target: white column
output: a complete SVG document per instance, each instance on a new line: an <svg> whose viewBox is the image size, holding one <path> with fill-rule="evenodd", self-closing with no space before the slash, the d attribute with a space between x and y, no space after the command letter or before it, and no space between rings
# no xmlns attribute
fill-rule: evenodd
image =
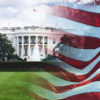
<svg viewBox="0 0 100 100"><path fill-rule="evenodd" d="M52 47L52 39L50 35L48 38L48 49L49 47L48 51L48 54L51 54L51 50L53 50ZM50 52L49 50L50 49Z"/></svg>
<svg viewBox="0 0 100 100"><path fill-rule="evenodd" d="M42 42L43 48L43 57L45 57L45 46L44 42L45 44L44 37L43 35L43 44Z"/></svg>
<svg viewBox="0 0 100 100"><path fill-rule="evenodd" d="M49 52L49 35L47 38L47 56Z"/></svg>
<svg viewBox="0 0 100 100"><path fill-rule="evenodd" d="M17 55L19 55L19 36L17 36Z"/></svg>
<svg viewBox="0 0 100 100"><path fill-rule="evenodd" d="M27 38L29 38L28 49L28 56L29 58L31 53L30 46L31 42L30 41L30 36Z"/></svg>
<svg viewBox="0 0 100 100"><path fill-rule="evenodd" d="M24 52L24 37L22 35L22 50L21 55L23 58Z"/></svg>

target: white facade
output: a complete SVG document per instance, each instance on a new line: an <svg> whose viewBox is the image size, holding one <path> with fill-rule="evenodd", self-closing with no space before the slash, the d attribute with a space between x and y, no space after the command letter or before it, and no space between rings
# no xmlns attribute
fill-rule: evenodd
<svg viewBox="0 0 100 100"><path fill-rule="evenodd" d="M37 45L39 49L39 51L40 59L41 59L45 58L49 53L50 55L50 50L51 52L56 45L57 45L57 41L59 41L62 35L63 34L58 34L58 33L50 29L35 27L22 27L18 28L4 28L0 29L0 33L2 34L6 34L6 35L8 38L12 43L12 45L15 49L15 55L16 53L19 57L20 55L20 58L25 59L28 61L31 61L32 56L34 56L33 52L34 50L35 45Z"/></svg>

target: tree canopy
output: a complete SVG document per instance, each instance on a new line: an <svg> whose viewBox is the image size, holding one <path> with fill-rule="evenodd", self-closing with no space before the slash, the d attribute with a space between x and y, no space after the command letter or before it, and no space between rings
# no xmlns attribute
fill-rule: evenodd
<svg viewBox="0 0 100 100"><path fill-rule="evenodd" d="M8 40L5 34L0 34L0 60L5 61L3 60L16 59L21 59L16 55L14 53L15 50L12 46L12 44L10 40Z"/></svg>
<svg viewBox="0 0 100 100"><path fill-rule="evenodd" d="M62 36L59 43L57 44L53 50L53 55L49 55L46 59L43 60L46 61L53 59L51 60L53 60L57 57L58 58L62 58L63 56L62 57L63 54L67 56L70 56L74 54L75 52L71 50L71 48L66 47L68 46L76 48L84 48L84 37L80 38L82 37L78 37L74 35L70 35L66 34ZM79 55L80 57L80 52Z"/></svg>

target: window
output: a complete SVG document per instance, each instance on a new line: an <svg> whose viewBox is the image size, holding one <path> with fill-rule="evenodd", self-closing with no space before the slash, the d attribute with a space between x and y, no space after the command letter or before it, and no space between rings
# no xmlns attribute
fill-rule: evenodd
<svg viewBox="0 0 100 100"><path fill-rule="evenodd" d="M47 57L47 47L45 47L45 54Z"/></svg>
<svg viewBox="0 0 100 100"><path fill-rule="evenodd" d="M24 52L25 50L25 54L23 55L27 56L28 55L27 52L27 47L25 47Z"/></svg>
<svg viewBox="0 0 100 100"><path fill-rule="evenodd" d="M35 44L36 42L36 38L37 37L33 36L31 38L31 44Z"/></svg>
<svg viewBox="0 0 100 100"><path fill-rule="evenodd" d="M39 47L39 51L42 56L43 51L42 53L43 48L41 44Z"/></svg>
<svg viewBox="0 0 100 100"><path fill-rule="evenodd" d="M44 37L44 44L47 44L48 42L48 37Z"/></svg>
<svg viewBox="0 0 100 100"><path fill-rule="evenodd" d="M25 36L24 39L24 44L28 44L28 36Z"/></svg>
<svg viewBox="0 0 100 100"><path fill-rule="evenodd" d="M19 44L22 44L22 37L19 37Z"/></svg>
<svg viewBox="0 0 100 100"><path fill-rule="evenodd" d="M38 44L42 44L42 38L43 40L42 36L39 36L38 39Z"/></svg>
<svg viewBox="0 0 100 100"><path fill-rule="evenodd" d="M21 52L22 48L23 47L19 46L19 55L21 55Z"/></svg>
<svg viewBox="0 0 100 100"><path fill-rule="evenodd" d="M53 44L56 44L56 42L54 38L53 40Z"/></svg>
<svg viewBox="0 0 100 100"><path fill-rule="evenodd" d="M34 48L33 46L31 49L31 56L32 56Z"/></svg>

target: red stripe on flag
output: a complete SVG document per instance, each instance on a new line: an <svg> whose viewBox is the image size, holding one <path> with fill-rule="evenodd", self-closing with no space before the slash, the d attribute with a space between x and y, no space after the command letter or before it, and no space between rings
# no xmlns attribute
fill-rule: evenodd
<svg viewBox="0 0 100 100"><path fill-rule="evenodd" d="M65 80L73 82L80 82L85 80L86 79L99 69L100 62L98 62L90 72L86 74L82 75L77 75L64 70L61 68L57 66L52 65L48 65L48 67L46 66L42 68L44 69L50 73ZM53 71L53 72L52 73L52 71ZM55 72L55 73L54 74L54 72ZM57 72L59 73L56 73Z"/></svg>
<svg viewBox="0 0 100 100"><path fill-rule="evenodd" d="M74 84L66 86L63 86L55 87L54 86L52 87L56 89L56 93L62 93L70 90L81 86L86 85L93 82L98 81L100 81L100 74L98 74L98 75L91 79L78 84Z"/></svg>
<svg viewBox="0 0 100 100"><path fill-rule="evenodd" d="M82 61L70 58L58 53L53 51L49 49L48 51L50 54L54 54L57 58L66 63L74 67L79 69L83 69L90 64L96 59L98 59L96 58L100 56L100 52L94 57L90 60L88 61Z"/></svg>
<svg viewBox="0 0 100 100"><path fill-rule="evenodd" d="M100 93L96 92L92 93L86 93L73 96L72 96L68 98L62 99L58 99L61 100L100 100ZM88 88L88 87L87 86L87 88Z"/></svg>
<svg viewBox="0 0 100 100"><path fill-rule="evenodd" d="M67 7L59 5L57 5L51 8L52 9L52 13L50 14L54 14L53 15L65 18L75 21L89 25L97 27L100 27L100 14L99 13L95 13L81 10Z"/></svg>
<svg viewBox="0 0 100 100"><path fill-rule="evenodd" d="M100 39L98 38L86 36L80 36L67 32L60 30L53 30L53 33L58 34L59 34L57 38L57 35L55 38L57 42L61 42L63 44L77 48L84 49L95 49L99 47L100 47ZM54 38L54 36L50 37L53 38ZM60 41L59 38L59 37L61 37Z"/></svg>

